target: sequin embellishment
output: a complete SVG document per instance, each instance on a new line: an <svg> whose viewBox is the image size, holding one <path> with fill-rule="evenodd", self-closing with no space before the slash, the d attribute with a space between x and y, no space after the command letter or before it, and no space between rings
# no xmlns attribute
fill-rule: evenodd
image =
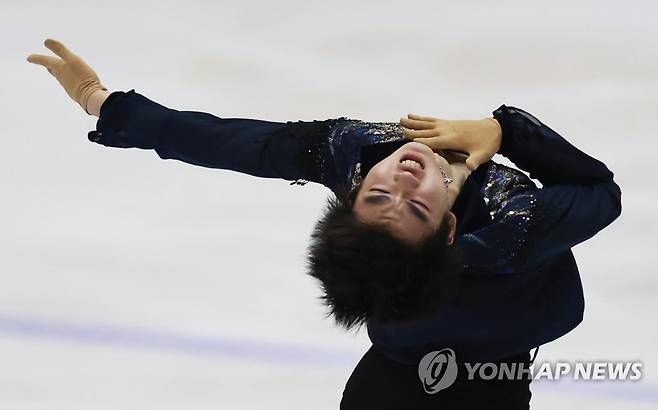
<svg viewBox="0 0 658 410"><path fill-rule="evenodd" d="M520 171L495 163L491 163L481 191L482 197L488 209L492 224L498 224L499 229L491 232L481 231L482 235L466 235L468 240L479 243L487 252L485 256L475 255L470 259L471 263L464 268L476 270L484 269L488 270L504 268L512 268L520 263L529 250L528 243L532 225L537 221L537 188L533 181Z"/></svg>

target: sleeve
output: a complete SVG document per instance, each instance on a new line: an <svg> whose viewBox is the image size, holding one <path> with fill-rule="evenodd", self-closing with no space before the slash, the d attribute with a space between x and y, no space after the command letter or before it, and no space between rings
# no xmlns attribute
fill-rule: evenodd
<svg viewBox="0 0 658 410"><path fill-rule="evenodd" d="M615 220L621 214L621 190L613 179L613 174L603 163L579 150L550 128L528 113L518 108L503 105L492 113L500 123L503 133L500 152L520 168L542 183L543 187L539 189L511 181L511 192L502 186L495 190L496 181L490 181L483 189L483 197L498 197L491 212L493 220L491 224L459 239L459 243L462 247L466 265L478 270L501 273L515 272L528 267L539 265L548 258L557 255L590 238Z"/></svg>
<svg viewBox="0 0 658 410"><path fill-rule="evenodd" d="M309 181L319 183L333 189L336 179L327 136L333 126L344 118L309 122L297 121L279 122L242 118L220 118L208 113L192 111L182 111L171 109L150 100L133 89L127 92L119 91L112 93L102 105L95 130L88 133L89 140L110 147L152 149L163 159L173 159L199 166L230 170L259 177L285 179L296 183Z"/></svg>

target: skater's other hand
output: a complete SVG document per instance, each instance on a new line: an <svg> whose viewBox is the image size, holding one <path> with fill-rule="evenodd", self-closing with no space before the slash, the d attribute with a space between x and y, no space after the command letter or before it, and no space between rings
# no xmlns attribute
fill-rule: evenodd
<svg viewBox="0 0 658 410"><path fill-rule="evenodd" d="M46 39L44 45L60 58L45 55L35 54L29 55L27 59L28 62L44 66L59 82L71 98L81 106L86 113L91 115L88 109L87 104L90 97L93 93L99 90L108 90L101 83L99 78L95 71L80 58L69 50L59 41L52 39Z"/></svg>
<svg viewBox="0 0 658 410"><path fill-rule="evenodd" d="M497 120L493 118L486 118L479 120L447 120L431 117L420 116L408 113L408 117L401 118L400 123L403 128L404 135L408 138L426 144L434 150L446 149L466 152L468 156L465 163L469 170L473 171L480 165L490 160L499 149L502 139L502 130Z"/></svg>

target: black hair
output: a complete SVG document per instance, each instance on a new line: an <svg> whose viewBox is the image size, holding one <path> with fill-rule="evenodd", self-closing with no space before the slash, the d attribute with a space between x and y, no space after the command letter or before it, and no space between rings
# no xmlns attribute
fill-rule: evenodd
<svg viewBox="0 0 658 410"><path fill-rule="evenodd" d="M360 183L348 193L329 198L323 214L313 230L308 250L307 273L320 281L323 293L321 298L338 324L348 329L367 323L382 323L408 321L428 316L444 303L453 300L457 295L462 268L461 256L456 246L447 244L450 227L447 211L439 226L419 244L411 245L396 238L385 228L364 223L357 219L353 211L353 206L360 187Z"/></svg>

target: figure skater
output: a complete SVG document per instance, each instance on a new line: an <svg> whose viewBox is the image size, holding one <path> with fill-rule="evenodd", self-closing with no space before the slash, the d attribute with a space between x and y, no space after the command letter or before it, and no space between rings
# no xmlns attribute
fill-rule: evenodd
<svg viewBox="0 0 658 410"><path fill-rule="evenodd" d="M618 217L621 211L621 192L607 166L579 150L534 116L519 108L503 105L481 120L447 120L410 114L398 123L371 123L343 117L321 121L276 122L241 118L220 118L207 113L169 109L132 90L110 92L101 83L96 73L80 58L56 40L47 39L45 45L59 57L31 54L27 61L44 66L87 113L99 117L95 130L88 132L89 140L109 147L153 149L163 159L175 159L199 166L231 170L259 177L285 179L301 185L310 182L323 184L334 192L312 235L308 258L308 272L320 282L324 300L338 323L348 329L365 324L373 345L354 370L343 393L341 408L413 409L428 408L528 408L530 380L466 380L462 371L452 386L435 394L427 394L418 378L418 364L430 352L448 347L454 352L461 370L464 362L485 361L531 363L529 350L565 335L582 321L584 305L580 276L570 248L591 237ZM522 172L490 161L499 152L543 184L540 189ZM454 151L466 154L464 162Z"/></svg>

